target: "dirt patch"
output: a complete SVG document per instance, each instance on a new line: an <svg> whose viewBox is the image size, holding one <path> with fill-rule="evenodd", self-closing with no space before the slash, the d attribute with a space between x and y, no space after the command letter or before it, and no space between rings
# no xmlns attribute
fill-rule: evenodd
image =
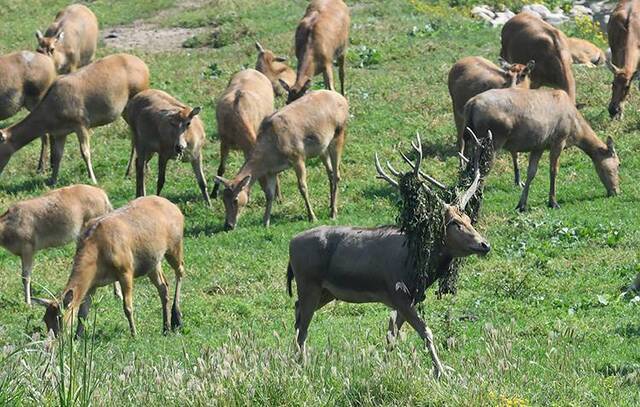
<svg viewBox="0 0 640 407"><path fill-rule="evenodd" d="M157 52L174 51L182 48L183 43L187 40L195 36L206 32L207 28L203 27L199 28L187 28L175 27L171 28L161 27L159 22L166 18L186 10L193 10L201 8L210 3L212 1L200 0L190 0L192 1L178 2L177 6L173 8L162 10L157 14L147 19L136 20L131 24L123 26L109 27L102 30L102 35L105 46L121 50L141 49L150 52Z"/></svg>

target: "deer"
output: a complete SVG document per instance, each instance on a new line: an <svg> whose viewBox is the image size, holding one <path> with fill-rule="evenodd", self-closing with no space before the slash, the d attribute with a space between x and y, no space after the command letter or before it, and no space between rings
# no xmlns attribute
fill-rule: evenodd
<svg viewBox="0 0 640 407"><path fill-rule="evenodd" d="M613 73L612 94L608 108L611 119L622 119L623 109L629 94L632 82L639 77L638 70L640 63L640 7L637 2L629 0L620 0L611 15L607 27L609 46L611 50L611 59L606 64Z"/></svg>
<svg viewBox="0 0 640 407"><path fill-rule="evenodd" d="M26 200L11 205L4 214L0 215L0 245L11 253L21 258L24 299L27 305L31 305L31 276L33 268L35 254L39 251L48 248L63 246L77 239L83 228L91 219L104 215L113 209L108 197L102 189L86 185L74 185L50 191L39 197ZM114 292L118 295L119 289L115 287Z"/></svg>
<svg viewBox="0 0 640 407"><path fill-rule="evenodd" d="M78 320L76 337L81 337L84 332L83 321L87 318L93 295L99 287L118 281L122 289L124 313L128 321L131 335L135 337L137 333L133 315L133 279L147 275L156 288L161 301L163 320L163 334L181 327L180 295L182 280L184 276L183 243L184 218L179 208L164 198L156 196L136 198L124 207L90 221L79 238L70 276L59 298L53 300L36 298L35 302L46 307L44 319L47 330L56 336L74 320ZM176 278L173 306L169 315L169 287L162 270L163 256L174 270Z"/></svg>
<svg viewBox="0 0 640 407"><path fill-rule="evenodd" d="M452 102L454 116L458 137L458 148L463 152L464 138L464 106L468 100L474 96L490 89L519 87L527 90L530 86L530 76L535 66L535 60L529 60L526 65L516 63L512 64L501 58L499 59L500 67L485 58L474 56L463 58L456 62L448 73L448 87ZM517 153L513 153L512 158L514 170L514 181L517 187L521 185ZM464 162L460 161L463 166Z"/></svg>
<svg viewBox="0 0 640 407"><path fill-rule="evenodd" d="M340 162L345 139L347 121L349 116L348 101L335 91L320 90L311 92L264 119L261 125L254 150L231 181L219 176L214 179L223 186L223 201L225 208L225 230L234 229L242 210L248 202L251 188L256 179L265 178L264 190L266 201L263 223L267 228L270 224L271 211L276 190L276 175L291 166L295 169L298 182L298 188L304 200L309 221L313 223L317 219L310 203L306 178L306 159L319 156L326 170L330 186L330 217L337 218L337 208L338 185L341 178L340 171Z"/></svg>
<svg viewBox="0 0 640 407"><path fill-rule="evenodd" d="M154 89L147 89L136 94L128 103L123 113L123 117L130 127L132 132L132 144L127 175L135 152L136 160L136 197L146 196L145 181L145 166L154 154L158 153L158 174L156 194L160 195L165 182L167 164L170 159L175 159L191 163L194 174L204 200L210 206L210 199L202 166L202 151L206 141L204 125L199 116L202 107L191 108L174 97L163 91Z"/></svg>
<svg viewBox="0 0 640 407"><path fill-rule="evenodd" d="M527 12L521 12L507 22L504 26L501 33L501 47L500 56L509 62L525 64L532 59L536 61L535 69L531 74L531 88L535 89L545 85L561 89L567 92L572 101L576 101L576 85L572 70L572 59L566 35L534 14Z"/></svg>
<svg viewBox="0 0 640 407"><path fill-rule="evenodd" d="M619 180L618 169L620 163L612 137L608 137L606 143L600 140L583 116L577 109L570 96L565 91L554 89L542 89L532 90L511 88L489 90L470 99L465 106L465 128L469 128L466 136L476 138L475 134L483 133L489 130L493 132L493 151L504 149L511 152L529 152L529 161L526 180L516 209L522 212L526 210L529 190L537 171L538 164L542 154L546 150L550 151L550 184L548 204L549 208L559 208L556 196L556 179L559 167L559 156L566 147L577 146L591 158L600 179L607 191L608 197L619 194Z"/></svg>
<svg viewBox="0 0 640 407"><path fill-rule="evenodd" d="M257 70L246 69L239 72L232 77L227 87L217 102L216 113L218 134L220 141L220 162L217 172L218 177L223 177L226 170L226 161L231 150L239 150L243 152L245 160L248 160L256 144L257 136L262 121L274 112L274 93L271 80ZM216 183L212 192L213 197L217 196L220 183ZM262 178L261 183L264 187L266 181ZM277 187L276 196L280 190Z"/></svg>
<svg viewBox="0 0 640 407"><path fill-rule="evenodd" d="M53 84L45 96L32 112L19 122L7 128L0 130L0 175L14 153L35 139L46 134L51 135L51 176L46 183L51 186L56 185L67 135L72 132L77 133L81 154L86 166L89 178L93 184L97 184L91 160L90 143L90 129L111 123L120 116L130 98L149 87L149 71L144 62L135 56L124 54L114 54L106 57L67 75L60 76Z"/></svg>
<svg viewBox="0 0 640 407"><path fill-rule="evenodd" d="M578 38L569 37L567 38L570 52L572 57L573 64L583 65L587 67L595 67L604 64L606 60L606 57L604 51L592 43L586 40Z"/></svg>
<svg viewBox="0 0 640 407"><path fill-rule="evenodd" d="M346 226L320 226L296 235L290 242L287 272L287 293L292 297L292 281L296 282L297 300L295 304L295 340L300 357L306 359L305 345L311 320L315 312L327 304L335 300L351 303L382 303L392 309L387 336L388 343L392 344L404 323L408 322L422 338L431 356L436 378L446 373L446 368L439 359L431 330L416 311L416 298L414 294L418 289L418 270L414 259L417 254L411 253L407 237L398 227L392 226L365 228ZM443 239L429 249L435 257L436 270L425 281L423 291L435 282L439 275L446 273L453 259L475 255L485 256L490 250L490 244L474 227L465 212L466 205L475 194L479 186L480 172L476 164L475 178L467 190L460 194L454 202L446 202L437 197L442 217ZM433 194L431 182L442 185L431 177L422 177L420 168L423 151L419 150L410 174L422 181L422 186L427 193ZM385 180L396 189L399 185L398 181L385 173L381 166L376 152L375 159L378 178ZM400 174L388 164L394 174Z"/></svg>
<svg viewBox="0 0 640 407"><path fill-rule="evenodd" d="M284 90L279 81L282 80L290 87L295 83L296 77L296 73L285 63L288 57L278 56L270 50L264 48L260 43L256 41L255 46L258 52L258 55L255 67L256 70L266 76L271 82L275 95L280 96L284 95Z"/></svg>
<svg viewBox="0 0 640 407"><path fill-rule="evenodd" d="M81 4L73 4L58 12L53 23L48 27L44 34L40 30L36 31L37 47L37 52L49 56L53 59L58 73L63 74L71 73L92 62L97 47L99 30L97 17L89 8Z"/></svg>
<svg viewBox="0 0 640 407"><path fill-rule="evenodd" d="M281 87L288 93L287 103L290 103L304 95L310 88L312 79L315 75L323 73L325 89L335 91L333 76L333 59L337 60L342 95L344 95L345 61L349 35L350 15L347 5L341 0L312 0L306 10L304 17L300 20L295 35L295 50L298 63L295 82L291 87L285 80L280 80Z"/></svg>
<svg viewBox="0 0 640 407"><path fill-rule="evenodd" d="M47 56L29 51L19 51L0 57L0 75L3 79L0 83L0 121L15 116L23 107L32 112L42 99L56 78L57 74L53 60ZM48 145L48 140L47 136L42 136L40 157L38 163L38 172L44 172L46 152Z"/></svg>

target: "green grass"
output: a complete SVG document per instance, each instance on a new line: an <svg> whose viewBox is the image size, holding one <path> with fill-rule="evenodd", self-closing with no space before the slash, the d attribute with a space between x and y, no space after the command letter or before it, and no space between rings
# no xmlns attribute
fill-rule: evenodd
<svg viewBox="0 0 640 407"><path fill-rule="evenodd" d="M575 148L562 154L558 195L561 210L547 210L548 175L546 154L530 195L530 211L521 215L514 211L520 191L512 186L510 159L502 154L488 179L480 228L494 247L488 258L469 258L460 270L459 295L438 300L429 290L422 312L435 336L441 359L457 371L449 378L436 383L431 376L431 361L415 333L405 326L399 348L387 352L384 341L388 311L381 305L332 304L316 314L309 333L310 361L305 367L295 362L293 301L284 292L289 239L309 227L292 171L282 174L283 202L275 206L270 229L260 225L264 200L258 187L235 232L221 232L225 212L219 200L211 210L204 206L189 166L171 161L164 196L177 203L186 216L186 277L183 293L184 328L181 333L162 337L160 305L155 288L145 279L135 280L134 301L138 337L131 339L121 306L106 288L98 292L92 314L97 312L93 402L98 405L129 404L164 404L355 405L637 405L640 401L640 327L637 303L618 295L639 271L640 236L639 135L638 91L633 89L623 122L610 122L606 111L610 90L610 73L604 69L576 69L579 102L587 104L583 112L601 138L614 136L621 159L621 195L608 199L587 156ZM499 47L499 32L441 7L438 19L421 13L407 1L348 1L352 8L351 52L346 75L351 116L344 156L338 221L328 220L328 183L321 163L309 161L309 188L319 223L370 226L394 223L396 195L381 181L375 180L374 151L402 166L395 145L405 145L418 130L431 153L423 165L427 172L448 183L454 182L457 166L453 120L446 84L448 69L460 56L479 55L496 60ZM270 0L260 1L210 2L201 9L167 14L161 26L201 26L218 15L223 26L240 18L256 35L238 38L220 49L203 48L153 54L135 50L150 66L153 87L163 89L190 104L203 106L209 141L205 154L206 174L210 181L219 163L214 102L234 72L255 63L254 39L280 53L292 54L294 26L306 7L306 1ZM45 349L41 307L27 308L22 301L19 259L0 249L0 404L58 404L54 361ZM134 179L123 179L129 146L127 125L121 120L93 132L92 149L96 176L117 207L134 197ZM0 11L0 52L34 48L33 31L44 26L66 1L38 1L6 4ZM0 178L0 208L47 191L43 176L35 174L38 146L35 142L15 155ZM36 297L60 292L69 275L74 247L39 252L32 280ZM149 16L172 2L122 0L113 2L99 0L89 3L105 27ZM88 182L75 137L69 137L59 185ZM232 157L228 177L242 164L239 153ZM436 29L417 36L409 33L428 24ZM361 63L370 53L374 49L376 64ZM216 78L208 74L214 63L222 71ZM148 183L155 184L154 161ZM173 284L172 271L165 265L165 272ZM113 51L101 48L100 56Z"/></svg>

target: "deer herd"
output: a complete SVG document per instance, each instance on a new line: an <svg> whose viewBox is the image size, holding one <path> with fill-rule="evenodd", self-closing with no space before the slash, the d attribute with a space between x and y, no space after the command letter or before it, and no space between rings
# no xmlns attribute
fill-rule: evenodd
<svg viewBox="0 0 640 407"><path fill-rule="evenodd" d="M0 131L0 175L16 152L37 138L43 140L38 169L44 172L47 149L50 143L50 186L57 184L67 134L76 133L90 182L97 185L90 148L91 129L112 123L121 115L131 129L131 151L127 173L135 167L136 199L114 211L105 192L95 186L76 185L50 191L43 196L14 204L0 218L0 245L21 258L25 302L46 305L45 324L56 335L76 317L79 336L96 288L111 284L121 298L132 336L136 334L132 301L133 279L147 275L159 292L163 314L163 333L181 326L180 289L185 270L183 255L183 215L178 207L160 196L146 197L145 176L152 155L158 154L157 195L162 191L169 160L190 161L202 196L207 204L221 193L225 214L224 228L234 229L257 180L266 196L263 224L269 227L274 199L281 196L278 174L293 166L309 222L317 221L308 194L306 160L319 156L329 178L330 218L337 217L340 168L350 113L345 91L345 57L349 40L350 12L343 0L312 0L298 25L294 39L297 70L291 70L286 59L254 42L258 53L255 69L244 69L234 75L217 101L216 115L221 159L210 195L202 165L206 135L200 107L191 107L162 90L150 88L150 71L142 59L128 54L110 55L94 61L98 38L98 19L88 7L76 3L59 12L44 33L37 31L36 51L19 51L0 57L0 120L12 117L23 107L30 111L25 118ZM604 61L604 53L592 44L567 38L561 31L525 11L512 18L503 28L499 66L480 56L467 56L452 65L448 78L461 165L471 165L477 152L470 145L487 136L494 153L504 148L512 154L515 185L523 187L517 210L526 211L529 191L543 151L550 150L550 185L548 205L557 209L556 180L562 149L575 145L589 156L609 196L620 192L618 169L620 163L612 138L602 141L579 111L572 61L597 65ZM296 341L303 356L308 327L315 311L333 300L384 303L393 310L388 336L391 341L406 320L424 340L438 376L446 371L436 353L432 333L417 313L411 297L406 294L418 271L406 260L410 255L405 236L396 226L371 229L321 226L294 236L290 244L287 276L289 293L296 282L295 326ZM609 114L619 119L640 62L640 14L635 1L621 0L611 17L607 31L612 55L607 64L614 74ZM491 247L474 227L464 208L479 186L479 171L474 183L454 202L441 202L443 243L434 249L446 268L453 258L488 253ZM65 244L78 241L71 274L58 299L31 298L31 275L36 251ZM169 312L169 288L160 266L164 257L177 274L173 306ZM227 156L234 150L241 151L245 162L234 177L225 178ZM419 147L411 172L426 185L436 181L420 171L423 151ZM517 154L530 153L525 182L521 183ZM377 175L396 187L399 182L384 172L376 156ZM322 73L326 90L310 90L312 79ZM340 93L335 92L333 62L337 61ZM276 110L275 98L286 97L286 106ZM394 177L401 174L389 165Z"/></svg>

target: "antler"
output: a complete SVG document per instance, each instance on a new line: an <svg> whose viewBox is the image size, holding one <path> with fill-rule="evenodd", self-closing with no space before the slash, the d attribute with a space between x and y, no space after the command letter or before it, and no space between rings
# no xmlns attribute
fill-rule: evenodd
<svg viewBox="0 0 640 407"><path fill-rule="evenodd" d="M418 157L415 164L400 150L400 154L404 161L413 169L416 176L419 175L436 186L444 190L448 189L445 185L434 178L425 173L420 170L420 166L423 158L421 141L419 133L416 133L417 145L412 141L411 144L414 149L418 153Z"/></svg>
<svg viewBox="0 0 640 407"><path fill-rule="evenodd" d="M390 183L393 187L399 188L399 185L397 181L393 179L385 173L380 163L377 152L376 154L375 152L375 164L378 174L376 178L385 180ZM389 165L391 171L391 167L388 162L387 164Z"/></svg>
<svg viewBox="0 0 640 407"><path fill-rule="evenodd" d="M480 153L476 153L473 160L474 170L474 179L472 183L468 189L462 194L458 198L458 205L460 210L464 211L467 205L470 200L476 193L478 189L481 177L479 165L480 157ZM483 146L478 139L473 131L467 126L467 130L471 135L475 142L479 148L483 148ZM491 130L487 130L487 136L488 142L487 144L488 148L491 148L493 137ZM469 164L470 164L469 160L460 153L461 158Z"/></svg>

